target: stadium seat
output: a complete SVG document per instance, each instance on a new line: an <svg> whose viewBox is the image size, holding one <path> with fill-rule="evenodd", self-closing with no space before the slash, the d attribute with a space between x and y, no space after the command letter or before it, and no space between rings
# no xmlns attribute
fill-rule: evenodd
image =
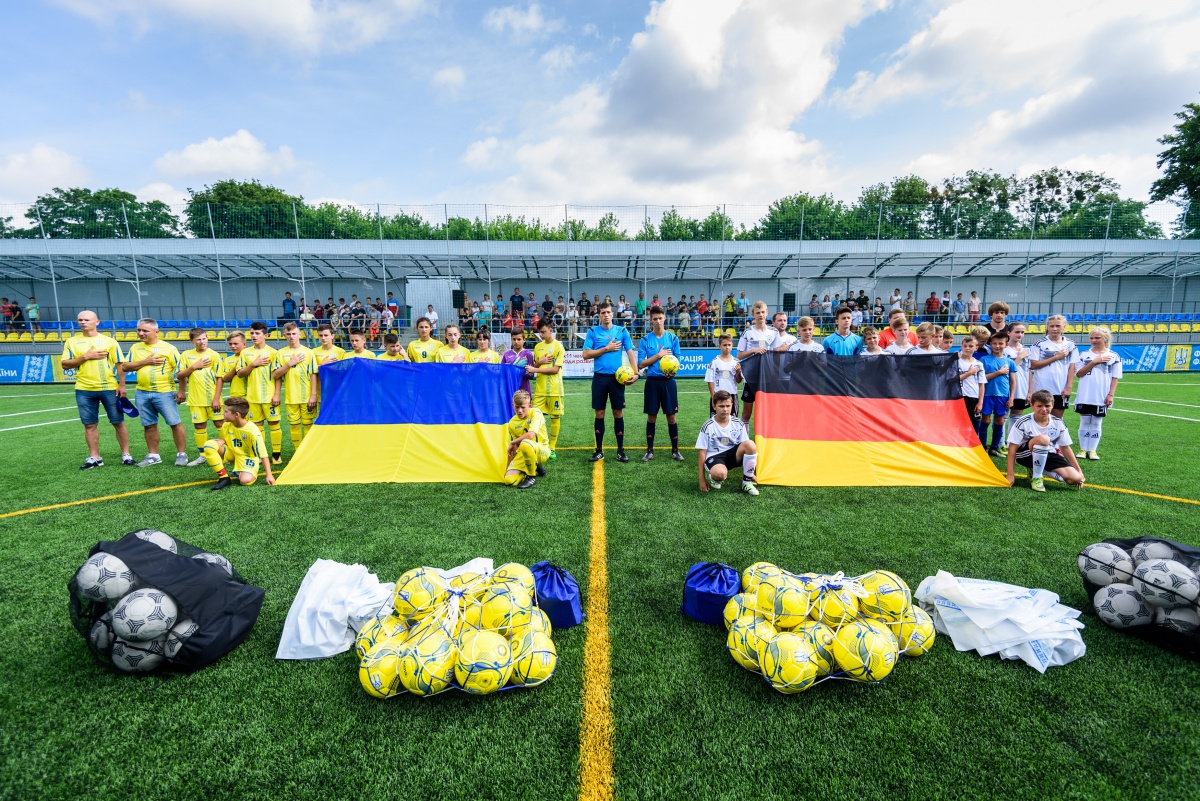
<svg viewBox="0 0 1200 801"><path fill-rule="evenodd" d="M33 334L33 342L42 342L46 341L47 336L45 332L38 331Z"/></svg>
<svg viewBox="0 0 1200 801"><path fill-rule="evenodd" d="M23 332L19 334L19 342L32 342L33 340L32 335L28 332Z"/></svg>
<svg viewBox="0 0 1200 801"><path fill-rule="evenodd" d="M1161 322L1155 323L1155 333L1169 333L1169 329L1167 324Z"/></svg>

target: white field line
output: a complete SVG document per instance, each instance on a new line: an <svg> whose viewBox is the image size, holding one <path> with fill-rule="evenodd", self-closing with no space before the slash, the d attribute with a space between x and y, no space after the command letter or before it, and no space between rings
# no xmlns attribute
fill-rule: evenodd
<svg viewBox="0 0 1200 801"><path fill-rule="evenodd" d="M1109 411L1137 414L1148 416L1153 416L1163 418L1188 421L1193 422L1200 422L1200 418L1181 417L1179 416L1158 414L1118 408L1113 408Z"/></svg>
<svg viewBox="0 0 1200 801"><path fill-rule="evenodd" d="M18 399L34 397L58 397L73 396L74 392L54 392L52 393L38 393L26 394L4 395L0 395L0 399Z"/></svg>
<svg viewBox="0 0 1200 801"><path fill-rule="evenodd" d="M0 433L43 426L72 422L78 422L78 417L69 419L25 425L6 428L0 428Z"/></svg>
<svg viewBox="0 0 1200 801"><path fill-rule="evenodd" d="M1170 402L1140 398L1135 398L1127 396L1122 396L1121 400L1135 401L1140 402L1175 406L1187 408L1200 409L1200 405L1174 402Z"/></svg>
<svg viewBox="0 0 1200 801"><path fill-rule="evenodd" d="M77 407L55 407L55 408L21 412L0 414L0 418L33 414L38 414L73 409Z"/></svg>

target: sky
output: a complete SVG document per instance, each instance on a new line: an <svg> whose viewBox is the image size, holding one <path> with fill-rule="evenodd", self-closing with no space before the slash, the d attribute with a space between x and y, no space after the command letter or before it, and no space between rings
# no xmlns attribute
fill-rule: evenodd
<svg viewBox="0 0 1200 801"><path fill-rule="evenodd" d="M1120 183L1125 196L1144 200L1158 172L1155 159L1183 104L1200 100L1200 4L1175 0L1138 3L1108 0L631 0L494 3L445 0L37 0L6 7L0 35L0 204L26 203L55 187L119 188L174 203L217 179L256 179L312 200L355 203L638 204L759 204L802 191L854 201L863 186L912 173L935 182L972 168L1024 175L1049 166L1102 171Z"/></svg>

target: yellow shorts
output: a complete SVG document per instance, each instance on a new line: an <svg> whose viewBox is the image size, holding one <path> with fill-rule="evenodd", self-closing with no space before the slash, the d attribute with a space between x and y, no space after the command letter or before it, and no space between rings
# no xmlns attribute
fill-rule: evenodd
<svg viewBox="0 0 1200 801"><path fill-rule="evenodd" d="M191 420L194 426L206 425L207 422L211 420L219 427L223 419L223 413L218 411L213 411L211 406L188 406L191 416Z"/></svg>
<svg viewBox="0 0 1200 801"><path fill-rule="evenodd" d="M534 408L540 411L546 416L562 416L564 409L564 401L563 396L540 395L534 397Z"/></svg>
<svg viewBox="0 0 1200 801"><path fill-rule="evenodd" d="M307 403L301 404L290 404L285 404L286 415L289 426L293 426L301 425L305 427L311 426L315 418L316 410L310 412L307 407Z"/></svg>
<svg viewBox="0 0 1200 801"><path fill-rule="evenodd" d="M215 445L219 447L223 453L223 460L225 464L232 465L232 472L252 474L256 480L261 462L256 458L231 454L231 450L222 439L214 439L207 442L210 446Z"/></svg>
<svg viewBox="0 0 1200 801"><path fill-rule="evenodd" d="M248 419L257 423L264 421L268 423L273 422L278 423L280 419L279 408L266 403L250 403L250 413Z"/></svg>

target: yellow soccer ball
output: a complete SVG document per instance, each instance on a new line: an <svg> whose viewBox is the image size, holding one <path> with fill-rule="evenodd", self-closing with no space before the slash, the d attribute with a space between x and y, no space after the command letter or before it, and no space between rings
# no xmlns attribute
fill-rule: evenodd
<svg viewBox="0 0 1200 801"><path fill-rule="evenodd" d="M756 590L758 584L764 576L772 573L779 572L779 568L773 564L768 562L758 562L753 564L744 570L741 577L741 585L743 592L752 593Z"/></svg>
<svg viewBox="0 0 1200 801"><path fill-rule="evenodd" d="M863 576L858 582L870 593L867 597L858 600L862 613L874 618L887 621L899 621L907 610L911 607L911 591L905 582L895 574L885 570L876 570Z"/></svg>
<svg viewBox="0 0 1200 801"><path fill-rule="evenodd" d="M836 587L822 586L816 594L816 600L809 610L809 617L814 620L819 620L835 630L845 622L858 617L859 613L857 598L844 589Z"/></svg>
<svg viewBox="0 0 1200 801"><path fill-rule="evenodd" d="M724 623L727 630L731 627L733 622L744 614L755 614L756 598L756 593L738 593L729 600L725 606L723 612Z"/></svg>
<svg viewBox="0 0 1200 801"><path fill-rule="evenodd" d="M931 616L923 609L917 606L911 606L899 622L892 624L893 633L896 637L900 652L907 656L918 656L928 652L936 638L936 630Z"/></svg>
<svg viewBox="0 0 1200 801"><path fill-rule="evenodd" d="M393 606L397 615L406 620L420 620L438 607L446 603L450 596L447 583L437 572L422 567L407 571L397 581L393 598Z"/></svg>
<svg viewBox="0 0 1200 801"><path fill-rule="evenodd" d="M508 639L494 632L488 631L472 631L465 634L458 644L458 657L454 669L455 677L460 687L468 693L482 695L494 692L505 685L509 680L513 666L513 654Z"/></svg>
<svg viewBox="0 0 1200 801"><path fill-rule="evenodd" d="M402 637L407 634L407 627L404 621L393 613L385 616L374 618L366 623L356 637L355 650L360 662L367 657L377 644L398 635Z"/></svg>
<svg viewBox="0 0 1200 801"><path fill-rule="evenodd" d="M549 636L552 631L552 627L548 617L540 608L534 607L531 611L531 616L529 622L525 624L512 627L509 632L509 637L514 641L529 631L541 631Z"/></svg>
<svg viewBox="0 0 1200 801"><path fill-rule="evenodd" d="M809 592L798 577L782 571L765 575L758 584L756 596L756 611L777 629L786 630L792 629L802 624L809 613Z"/></svg>
<svg viewBox="0 0 1200 801"><path fill-rule="evenodd" d="M836 671L836 662L833 652L833 644L835 636L834 630L825 624L818 621L812 621L795 630L796 634L805 636L808 640L812 651L813 658L821 675L830 675Z"/></svg>
<svg viewBox="0 0 1200 801"><path fill-rule="evenodd" d="M510 680L510 684L529 687L541 684L554 674L557 663L557 650L548 633L534 630L526 630L524 634L512 640L513 658L513 666Z"/></svg>
<svg viewBox="0 0 1200 801"><path fill-rule="evenodd" d="M615 380L623 384L628 383L637 374L626 364L622 364L617 370L615 374Z"/></svg>
<svg viewBox="0 0 1200 801"><path fill-rule="evenodd" d="M451 578L448 583L448 587L451 592L461 597L480 597L486 589L488 584L487 578L481 574L473 572L467 572Z"/></svg>
<svg viewBox="0 0 1200 801"><path fill-rule="evenodd" d="M439 626L418 626L406 639L399 649L399 673L401 683L406 690L420 696L430 695L446 689L455 678L455 667L457 659L457 648L454 640Z"/></svg>
<svg viewBox="0 0 1200 801"><path fill-rule="evenodd" d="M727 637L727 647L734 660L740 665L748 670L759 672L761 644L768 641L778 633L774 626L766 620L750 615L745 615L734 621Z"/></svg>
<svg viewBox="0 0 1200 801"><path fill-rule="evenodd" d="M849 621L836 633L833 645L833 652L837 666L848 678L863 682L877 682L887 677L895 665L897 657L895 638L891 635L859 621Z"/></svg>
<svg viewBox="0 0 1200 801"><path fill-rule="evenodd" d="M490 577L491 586L497 586L502 583L515 582L521 585L531 597L536 597L535 580L529 568L519 563L506 563L495 569Z"/></svg>
<svg viewBox="0 0 1200 801"><path fill-rule="evenodd" d="M515 582L503 582L489 587L477 604L468 604L463 613L463 627L494 631L498 633L506 634L515 629L519 630L531 623L533 606L532 598L521 585Z"/></svg>
<svg viewBox="0 0 1200 801"><path fill-rule="evenodd" d="M671 354L663 356L658 363L659 368L665 377L673 377L678 371L680 367L679 359Z"/></svg>
<svg viewBox="0 0 1200 801"><path fill-rule="evenodd" d="M774 689L782 693L791 694L802 692L812 686L822 674L808 639L796 633L790 632L783 632L778 634L763 646L761 654L761 669L764 677Z"/></svg>
<svg viewBox="0 0 1200 801"><path fill-rule="evenodd" d="M400 666L400 651L403 646L403 639L398 635L378 642L370 654L360 662L358 675L361 686L370 695L377 698L389 698L406 691L399 678Z"/></svg>

